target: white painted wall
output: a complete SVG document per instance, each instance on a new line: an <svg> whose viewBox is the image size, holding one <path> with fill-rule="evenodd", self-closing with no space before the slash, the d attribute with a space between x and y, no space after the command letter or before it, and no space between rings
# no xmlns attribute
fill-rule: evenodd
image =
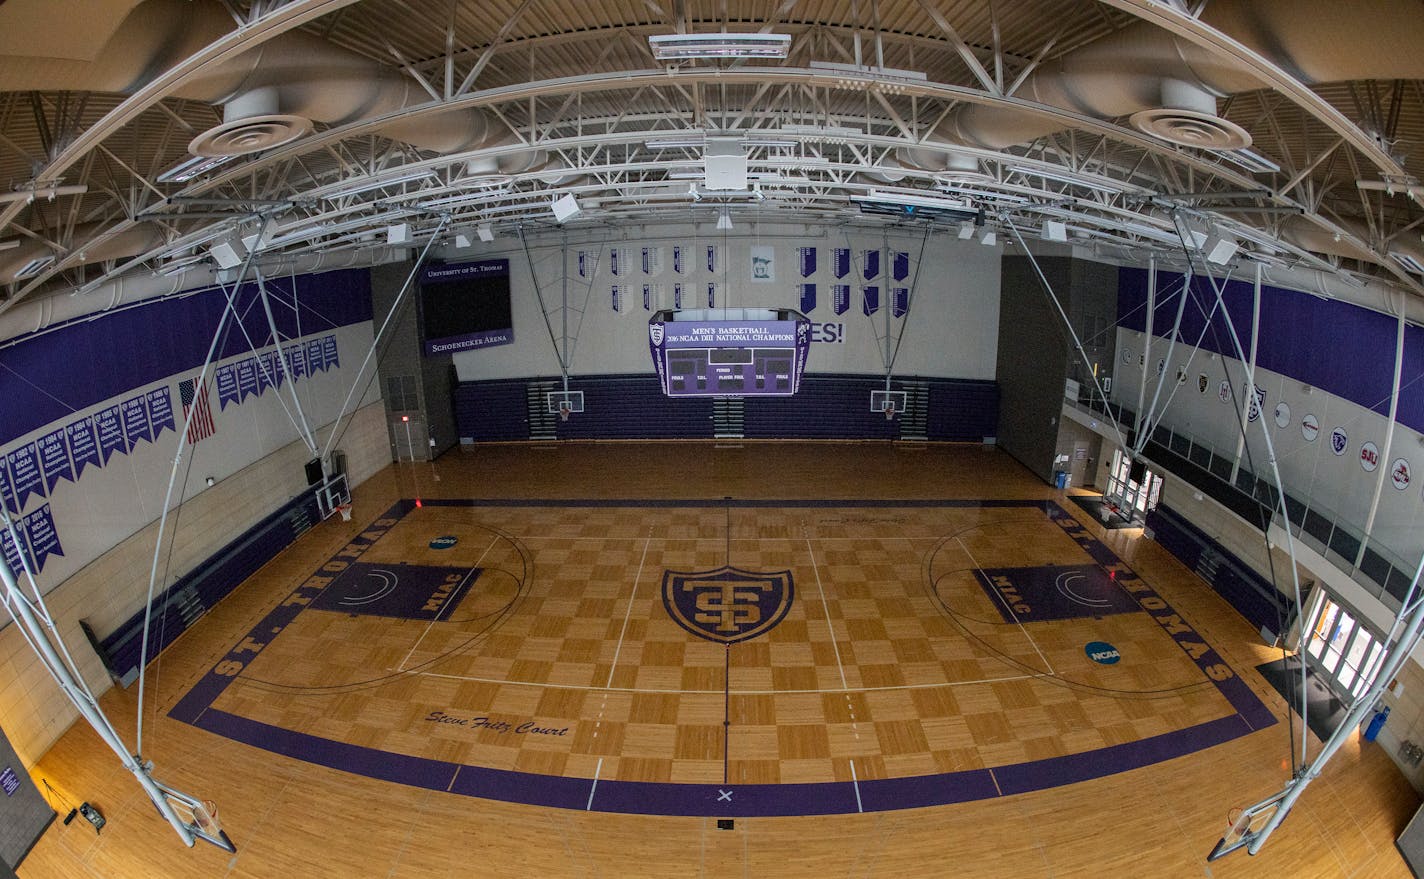
<svg viewBox="0 0 1424 879"><path fill-rule="evenodd" d="M862 250L879 248L909 252L912 271L904 286L917 279L908 318L891 320L892 335L905 331L894 366L895 374L992 380L995 374L999 311L1000 249L961 241L946 231L927 239L920 259L922 235L841 230L837 227L793 227L737 222L737 228L725 234L707 226L632 227L617 231L582 230L530 239L528 257L517 239L502 237L489 244L463 250L448 249L439 255L450 262L499 257L510 259L515 342L511 345L458 353L453 356L461 381L557 375L560 369L531 279L531 259L556 337L562 335L563 264L567 262L570 334L576 335L570 372L576 374L652 373L641 287L647 282L657 288L656 308L673 308L673 284L683 282L692 301L683 307L706 307L706 283L716 283L718 307L799 307L802 281L818 284L818 306L808 315L814 322L844 324L844 342L812 344L807 371L883 375L883 344L889 297L890 256L882 254L881 278L864 282L859 261ZM771 247L774 255L774 282L758 282L751 279L751 248ZM849 246L854 256L851 274L843 281L832 277L832 249ZM869 318L861 310L860 287L871 282L881 288L881 313ZM831 284L851 284L851 308L841 316L831 314ZM641 249L646 245L662 249L662 270L656 275L642 274ZM809 279L800 277L798 247L817 247L817 270ZM598 255L597 271L589 280L576 277L577 251ZM670 260L674 243L690 249L685 275L675 275ZM620 247L631 265L616 279L610 272L609 248ZM611 309L611 284L628 284L626 310L620 314ZM707 272L704 251L709 244L718 249L717 271Z"/></svg>

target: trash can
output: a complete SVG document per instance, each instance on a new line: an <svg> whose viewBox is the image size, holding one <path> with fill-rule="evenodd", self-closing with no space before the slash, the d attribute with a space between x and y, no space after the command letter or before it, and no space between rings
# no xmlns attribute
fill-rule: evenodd
<svg viewBox="0 0 1424 879"><path fill-rule="evenodd" d="M1391 710L1388 706L1384 706L1375 713L1369 722L1366 728L1363 736L1366 741L1375 741L1386 722Z"/></svg>
<svg viewBox="0 0 1424 879"><path fill-rule="evenodd" d="M1054 487L1061 490L1066 488L1067 486L1068 473L1062 470L1054 472Z"/></svg>

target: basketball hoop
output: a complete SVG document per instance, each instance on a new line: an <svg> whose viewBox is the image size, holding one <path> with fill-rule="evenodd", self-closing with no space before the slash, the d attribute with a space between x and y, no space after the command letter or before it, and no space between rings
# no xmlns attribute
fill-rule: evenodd
<svg viewBox="0 0 1424 879"><path fill-rule="evenodd" d="M558 413L561 421L567 422L573 410L571 402L560 402L558 409Z"/></svg>
<svg viewBox="0 0 1424 879"><path fill-rule="evenodd" d="M894 401L886 401L883 410L885 417L887 421L894 419L896 412L896 407Z"/></svg>
<svg viewBox="0 0 1424 879"><path fill-rule="evenodd" d="M351 521L352 517L352 505L348 503L338 505L337 510L340 514L343 521Z"/></svg>
<svg viewBox="0 0 1424 879"><path fill-rule="evenodd" d="M214 801L205 801L200 804L193 806L192 811L194 822L201 831L212 836L218 836L222 831L222 826L218 816L218 807Z"/></svg>

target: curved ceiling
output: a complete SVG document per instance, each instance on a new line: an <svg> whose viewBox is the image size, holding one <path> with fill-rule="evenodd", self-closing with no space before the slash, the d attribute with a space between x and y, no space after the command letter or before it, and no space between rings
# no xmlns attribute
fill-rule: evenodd
<svg viewBox="0 0 1424 879"><path fill-rule="evenodd" d="M1003 242L1045 235L1116 259L1182 258L1184 239L1208 248L1227 241L1217 256L1376 277L1418 294L1424 267L1424 194L1415 147L1424 136L1424 19L1416 2L1381 0L996 0L493 0L417 3L410 0L6 0L0 11L0 307L55 291L90 290L125 274L211 275L214 242L246 236L259 266L294 268L328 256L381 258L389 225L408 224L412 240L558 226L552 203L571 195L580 209L567 226L716 220L722 211L773 220L954 226L978 219ZM695 55L782 46L786 57L654 57L668 39Z"/></svg>

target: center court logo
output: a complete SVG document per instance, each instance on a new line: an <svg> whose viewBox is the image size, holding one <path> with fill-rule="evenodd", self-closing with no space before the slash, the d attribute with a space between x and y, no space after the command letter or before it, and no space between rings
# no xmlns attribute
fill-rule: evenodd
<svg viewBox="0 0 1424 879"><path fill-rule="evenodd" d="M730 644L752 639L772 629L787 615L793 599L793 579L790 571L756 572L726 566L713 570L692 572L664 571L661 596L669 615L683 628L696 636L719 643Z"/></svg>

